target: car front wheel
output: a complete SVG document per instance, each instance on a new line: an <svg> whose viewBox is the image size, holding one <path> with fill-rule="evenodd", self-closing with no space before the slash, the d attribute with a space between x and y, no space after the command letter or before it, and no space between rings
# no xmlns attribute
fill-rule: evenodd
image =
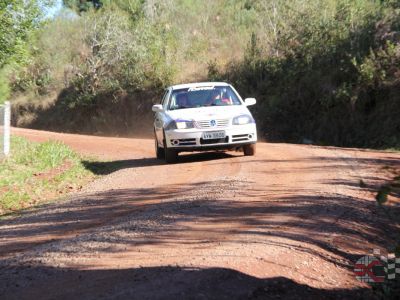
<svg viewBox="0 0 400 300"><path fill-rule="evenodd" d="M256 144L249 144L244 146L243 147L243 151L245 156L254 156L256 152Z"/></svg>
<svg viewBox="0 0 400 300"><path fill-rule="evenodd" d="M159 148L158 142L156 136L155 139L155 150L157 159L164 159L165 155L164 152L164 148L160 147Z"/></svg>
<svg viewBox="0 0 400 300"><path fill-rule="evenodd" d="M165 161L168 163L173 163L177 162L178 156L178 152L176 150L168 148L165 142L164 144L164 149Z"/></svg>

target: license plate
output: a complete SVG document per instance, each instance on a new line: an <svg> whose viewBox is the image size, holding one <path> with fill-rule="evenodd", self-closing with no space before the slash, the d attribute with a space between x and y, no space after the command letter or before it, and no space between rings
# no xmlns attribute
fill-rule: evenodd
<svg viewBox="0 0 400 300"><path fill-rule="evenodd" d="M221 139L226 137L225 131L215 131L213 132L204 132L203 135L203 139Z"/></svg>

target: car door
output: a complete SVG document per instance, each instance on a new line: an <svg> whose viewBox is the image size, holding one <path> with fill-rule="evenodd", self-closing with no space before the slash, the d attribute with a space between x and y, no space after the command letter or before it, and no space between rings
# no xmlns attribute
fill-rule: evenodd
<svg viewBox="0 0 400 300"><path fill-rule="evenodd" d="M155 115L154 125L155 131L156 136L158 141L159 141L160 145L163 143L163 130L165 119L165 113L163 112L156 112ZM166 109L167 108L170 90L168 88L165 92L161 101L161 103L164 109Z"/></svg>

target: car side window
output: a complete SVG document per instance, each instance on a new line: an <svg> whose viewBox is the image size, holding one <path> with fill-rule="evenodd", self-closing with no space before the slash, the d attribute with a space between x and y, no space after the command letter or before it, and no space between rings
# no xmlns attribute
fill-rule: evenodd
<svg viewBox="0 0 400 300"><path fill-rule="evenodd" d="M164 94L162 101L162 103L161 103L164 108L167 106L168 102L169 94L169 90L167 89Z"/></svg>
<svg viewBox="0 0 400 300"><path fill-rule="evenodd" d="M164 105L165 99L168 92L168 90L165 90L161 100L160 104Z"/></svg>

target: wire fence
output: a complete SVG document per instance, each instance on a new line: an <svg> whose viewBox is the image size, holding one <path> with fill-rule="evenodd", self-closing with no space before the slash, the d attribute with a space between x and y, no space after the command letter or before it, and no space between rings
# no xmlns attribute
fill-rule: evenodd
<svg viewBox="0 0 400 300"><path fill-rule="evenodd" d="M0 158L3 158L9 154L10 150L10 117L11 113L10 108L10 103L6 101L4 105L0 105Z"/></svg>

